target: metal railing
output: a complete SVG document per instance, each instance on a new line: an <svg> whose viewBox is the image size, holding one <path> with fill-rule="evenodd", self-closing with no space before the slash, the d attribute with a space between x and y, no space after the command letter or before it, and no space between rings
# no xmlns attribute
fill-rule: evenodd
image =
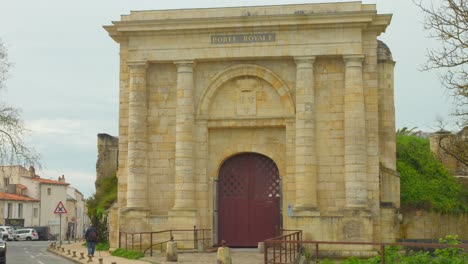
<svg viewBox="0 0 468 264"><path fill-rule="evenodd" d="M153 256L153 251L158 249L163 252L166 244L169 241L181 242L180 246L187 250L194 249L198 249L200 241L206 246L211 240L210 233L211 235L211 229L198 229L195 225L193 229L177 229L149 232L119 232L119 248L136 251Z"/></svg>
<svg viewBox="0 0 468 264"><path fill-rule="evenodd" d="M291 264L295 263L299 260L291 257L291 250L285 250L283 249L295 248L299 254L299 258L304 252L306 248L311 249L310 255L313 256L315 264L319 263L320 249L319 245L334 245L357 246L369 246L379 251L379 255L381 256L381 263L385 264L385 248L388 246L395 246L423 250L439 248L459 248L468 250L468 244L460 244L456 245L450 244L420 243L388 243L366 242L345 242L323 241L302 241L301 239L293 240L285 240L283 235L279 237L270 239L265 241L265 264ZM279 248L284 250L276 250L275 254L268 253L266 248ZM339 249L335 247L334 251L339 251Z"/></svg>
<svg viewBox="0 0 468 264"><path fill-rule="evenodd" d="M287 263L294 263L300 258L301 254L302 247L301 243L290 243L296 241L302 241L302 230L281 230L281 235L264 241L264 264L272 263L276 264Z"/></svg>

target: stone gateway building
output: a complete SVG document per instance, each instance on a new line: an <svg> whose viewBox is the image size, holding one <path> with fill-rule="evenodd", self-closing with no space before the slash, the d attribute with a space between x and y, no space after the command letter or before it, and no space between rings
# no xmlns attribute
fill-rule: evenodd
<svg viewBox="0 0 468 264"><path fill-rule="evenodd" d="M111 212L111 246L117 247L119 231L132 232L200 228L211 229L213 245L225 239L230 246L251 247L263 240L275 236L279 228L304 230L304 239L339 241L394 241L398 233L399 179L395 169L395 139L393 77L394 62L387 46L376 39L390 23L391 15L377 14L375 5L350 2L346 3L312 4L131 12L105 28L113 39L120 44L120 113L119 121L118 202Z"/></svg>

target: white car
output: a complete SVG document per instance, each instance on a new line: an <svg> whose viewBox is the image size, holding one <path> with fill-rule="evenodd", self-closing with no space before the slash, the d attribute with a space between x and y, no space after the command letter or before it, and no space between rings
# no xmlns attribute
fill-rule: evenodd
<svg viewBox="0 0 468 264"><path fill-rule="evenodd" d="M27 241L34 240L38 240L39 238L38 234L35 229L18 229L17 231L16 229L15 240L29 240Z"/></svg>
<svg viewBox="0 0 468 264"><path fill-rule="evenodd" d="M8 226L0 226L0 238L6 241L9 240L13 240L14 236L14 229L12 227Z"/></svg>

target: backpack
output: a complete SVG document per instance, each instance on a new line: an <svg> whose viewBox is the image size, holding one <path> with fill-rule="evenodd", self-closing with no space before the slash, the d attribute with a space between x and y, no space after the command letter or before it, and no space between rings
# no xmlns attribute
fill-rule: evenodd
<svg viewBox="0 0 468 264"><path fill-rule="evenodd" d="M88 239L90 241L97 241L97 234L95 230L91 230L89 234Z"/></svg>

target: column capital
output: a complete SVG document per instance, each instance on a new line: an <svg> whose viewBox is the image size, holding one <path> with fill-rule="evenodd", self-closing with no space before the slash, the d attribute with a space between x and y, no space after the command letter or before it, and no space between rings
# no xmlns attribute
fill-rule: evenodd
<svg viewBox="0 0 468 264"><path fill-rule="evenodd" d="M137 61L127 61L127 63L126 63L128 67L133 68L145 68L145 70L148 66L148 61L144 60L139 60Z"/></svg>
<svg viewBox="0 0 468 264"><path fill-rule="evenodd" d="M179 73L186 72L193 72L193 69L196 63L194 60L180 60L172 62L176 65L177 68L177 72Z"/></svg>
<svg viewBox="0 0 468 264"><path fill-rule="evenodd" d="M297 68L309 68L313 67L313 65L315 61L316 57L314 56L297 56L293 58L297 66Z"/></svg>
<svg viewBox="0 0 468 264"><path fill-rule="evenodd" d="M343 59L346 67L353 67L357 66L361 67L365 57L365 55L361 54L357 54L353 55L343 55Z"/></svg>

